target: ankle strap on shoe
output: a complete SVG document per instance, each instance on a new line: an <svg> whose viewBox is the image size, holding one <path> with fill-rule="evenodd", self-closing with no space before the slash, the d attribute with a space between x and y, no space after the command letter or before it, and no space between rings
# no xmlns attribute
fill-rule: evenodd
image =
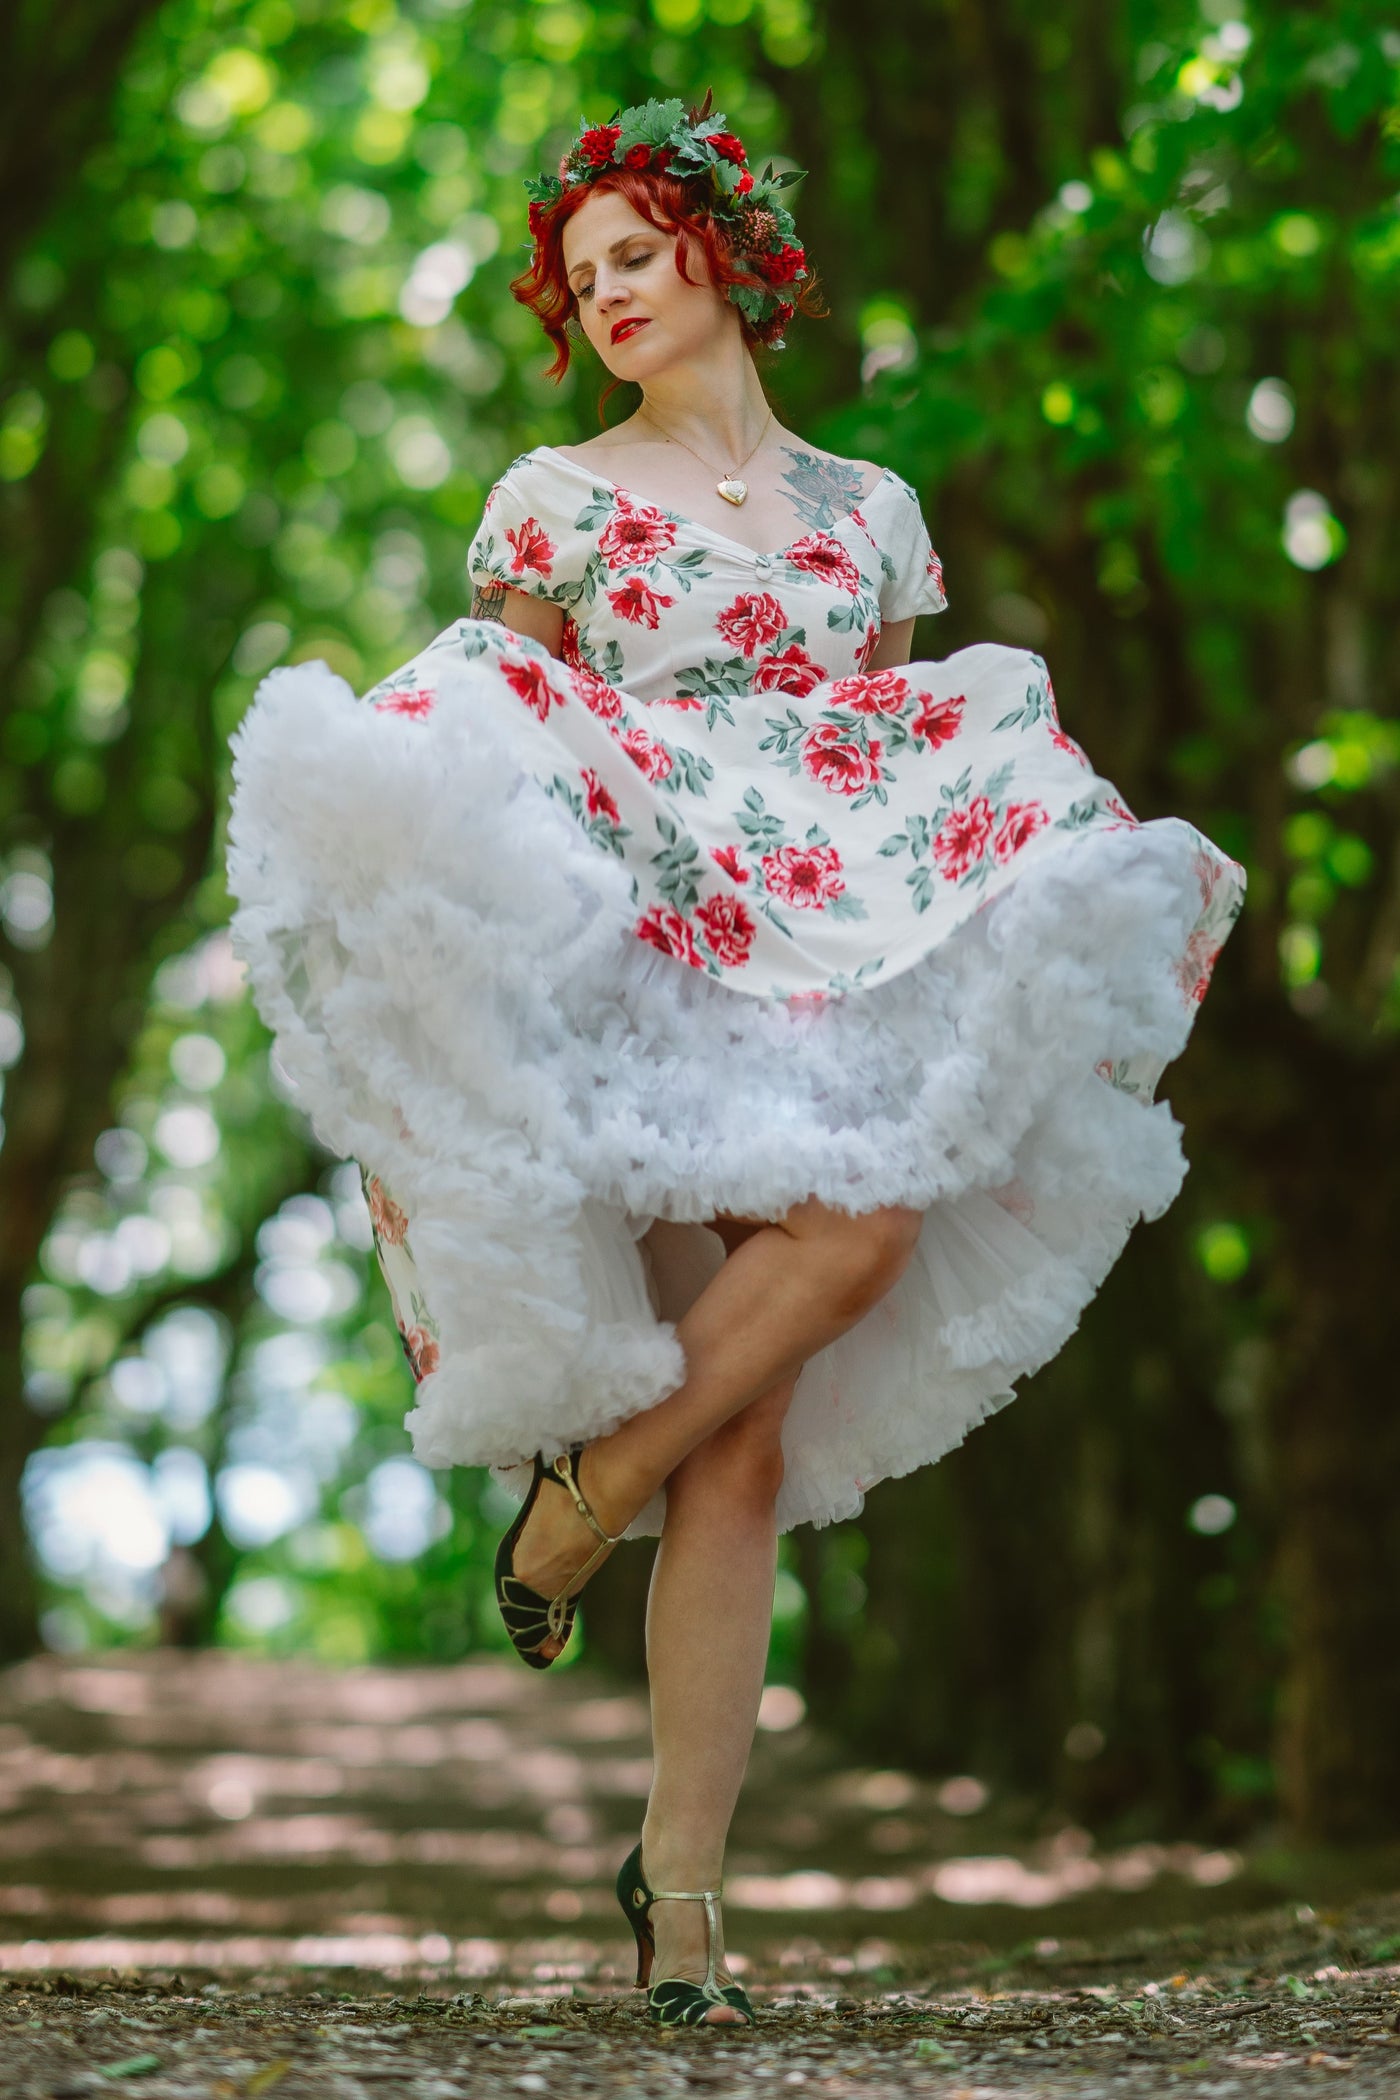
<svg viewBox="0 0 1400 2100"><path fill-rule="evenodd" d="M705 1996L716 2002L723 2002L717 1979L717 1948L719 1937L719 1903L722 1892L722 1882L718 1887L700 1891L650 1890L650 1901L669 1900L702 1902L705 1906L707 1933L707 1967L705 1981L701 1988Z"/></svg>
<svg viewBox="0 0 1400 2100"><path fill-rule="evenodd" d="M554 1478L567 1488L579 1513L601 1543L611 1546L620 1542L624 1534L609 1535L599 1523L580 1487L574 1469L574 1453L567 1452L556 1455L549 1470Z"/></svg>

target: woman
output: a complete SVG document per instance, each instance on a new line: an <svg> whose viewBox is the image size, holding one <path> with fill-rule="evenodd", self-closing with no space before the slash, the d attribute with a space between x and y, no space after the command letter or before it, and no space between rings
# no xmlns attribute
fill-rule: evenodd
<svg viewBox="0 0 1400 2100"><path fill-rule="evenodd" d="M238 733L230 868L237 939L284 1067L327 1146L362 1163L380 1257L419 1390L410 1425L425 1464L492 1463L528 1493L498 1556L498 1598L514 1644L538 1668L562 1651L585 1579L622 1535L661 1531L646 1626L656 1766L640 1842L618 1879L655 2018L718 2025L753 2017L723 1966L718 1904L723 1851L763 1687L778 1529L853 1515L872 1482L938 1458L1063 1344L1138 1217L1164 1211L1184 1175L1178 1128L1152 1088L1183 1043L1243 891L1242 871L1179 819L1139 824L1059 725L1046 665L1030 652L979 643L941 662L908 663L915 616L943 609L942 578L911 487L891 471L822 453L776 423L753 361L814 298L779 178L762 177L707 105L649 104L582 133L554 177L530 184L533 261L512 290L543 322L562 374L578 337L641 396L632 416L584 444L527 451L494 486L468 558L474 608L360 702L319 663L272 673Z"/></svg>

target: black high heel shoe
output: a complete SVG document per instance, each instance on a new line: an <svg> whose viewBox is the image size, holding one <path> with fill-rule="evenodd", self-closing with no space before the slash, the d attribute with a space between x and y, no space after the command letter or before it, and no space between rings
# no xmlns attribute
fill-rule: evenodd
<svg viewBox="0 0 1400 2100"><path fill-rule="evenodd" d="M601 1558L605 1549L618 1543L624 1534L610 1535L600 1526L578 1483L576 1467L585 1445L580 1444L546 1464L541 1453L535 1456L532 1484L519 1513L498 1546L494 1571L495 1593L501 1616L515 1649L532 1668L545 1669L557 1658L538 1653L541 1642L552 1637L566 1644L573 1627L577 1598L566 1589L550 1600L515 1577L512 1567L513 1549L534 1507L542 1484L547 1480L568 1490L579 1512L601 1543L569 1580L571 1586L582 1582Z"/></svg>
<svg viewBox="0 0 1400 2100"><path fill-rule="evenodd" d="M721 1888L699 1891L652 1890L646 1881L641 1864L642 1847L639 1842L620 1869L616 1884L617 1897L635 1937L638 1955L637 1986L648 1987L648 2009L654 2022L666 2025L738 2026L738 2022L715 2023L706 2018L712 2007L722 2005L738 2011L750 2025L755 2021L755 2008L739 1984L718 1985L716 1955L719 1939L718 1907ZM705 1905L707 1932L707 1971L703 1985L672 1977L649 1983L655 1956L655 1941L649 1913L656 1900L700 1901Z"/></svg>

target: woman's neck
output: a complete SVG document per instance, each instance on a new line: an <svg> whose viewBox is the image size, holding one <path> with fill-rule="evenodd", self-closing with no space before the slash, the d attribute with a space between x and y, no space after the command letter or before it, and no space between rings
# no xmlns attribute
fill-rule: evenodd
<svg viewBox="0 0 1400 2100"><path fill-rule="evenodd" d="M640 424L637 436L668 437L689 447L719 470L734 467L757 447L771 419L771 411L747 348L739 342L736 356L727 355L669 370L646 383L636 419Z"/></svg>

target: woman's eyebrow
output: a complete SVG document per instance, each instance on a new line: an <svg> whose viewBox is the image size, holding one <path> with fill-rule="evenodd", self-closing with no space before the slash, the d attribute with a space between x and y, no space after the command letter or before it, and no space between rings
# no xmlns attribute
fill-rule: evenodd
<svg viewBox="0 0 1400 2100"><path fill-rule="evenodd" d="M610 244L607 253L611 256L617 255L636 235L628 234ZM581 270L596 267L590 259L583 259L566 272L566 279L570 280Z"/></svg>

